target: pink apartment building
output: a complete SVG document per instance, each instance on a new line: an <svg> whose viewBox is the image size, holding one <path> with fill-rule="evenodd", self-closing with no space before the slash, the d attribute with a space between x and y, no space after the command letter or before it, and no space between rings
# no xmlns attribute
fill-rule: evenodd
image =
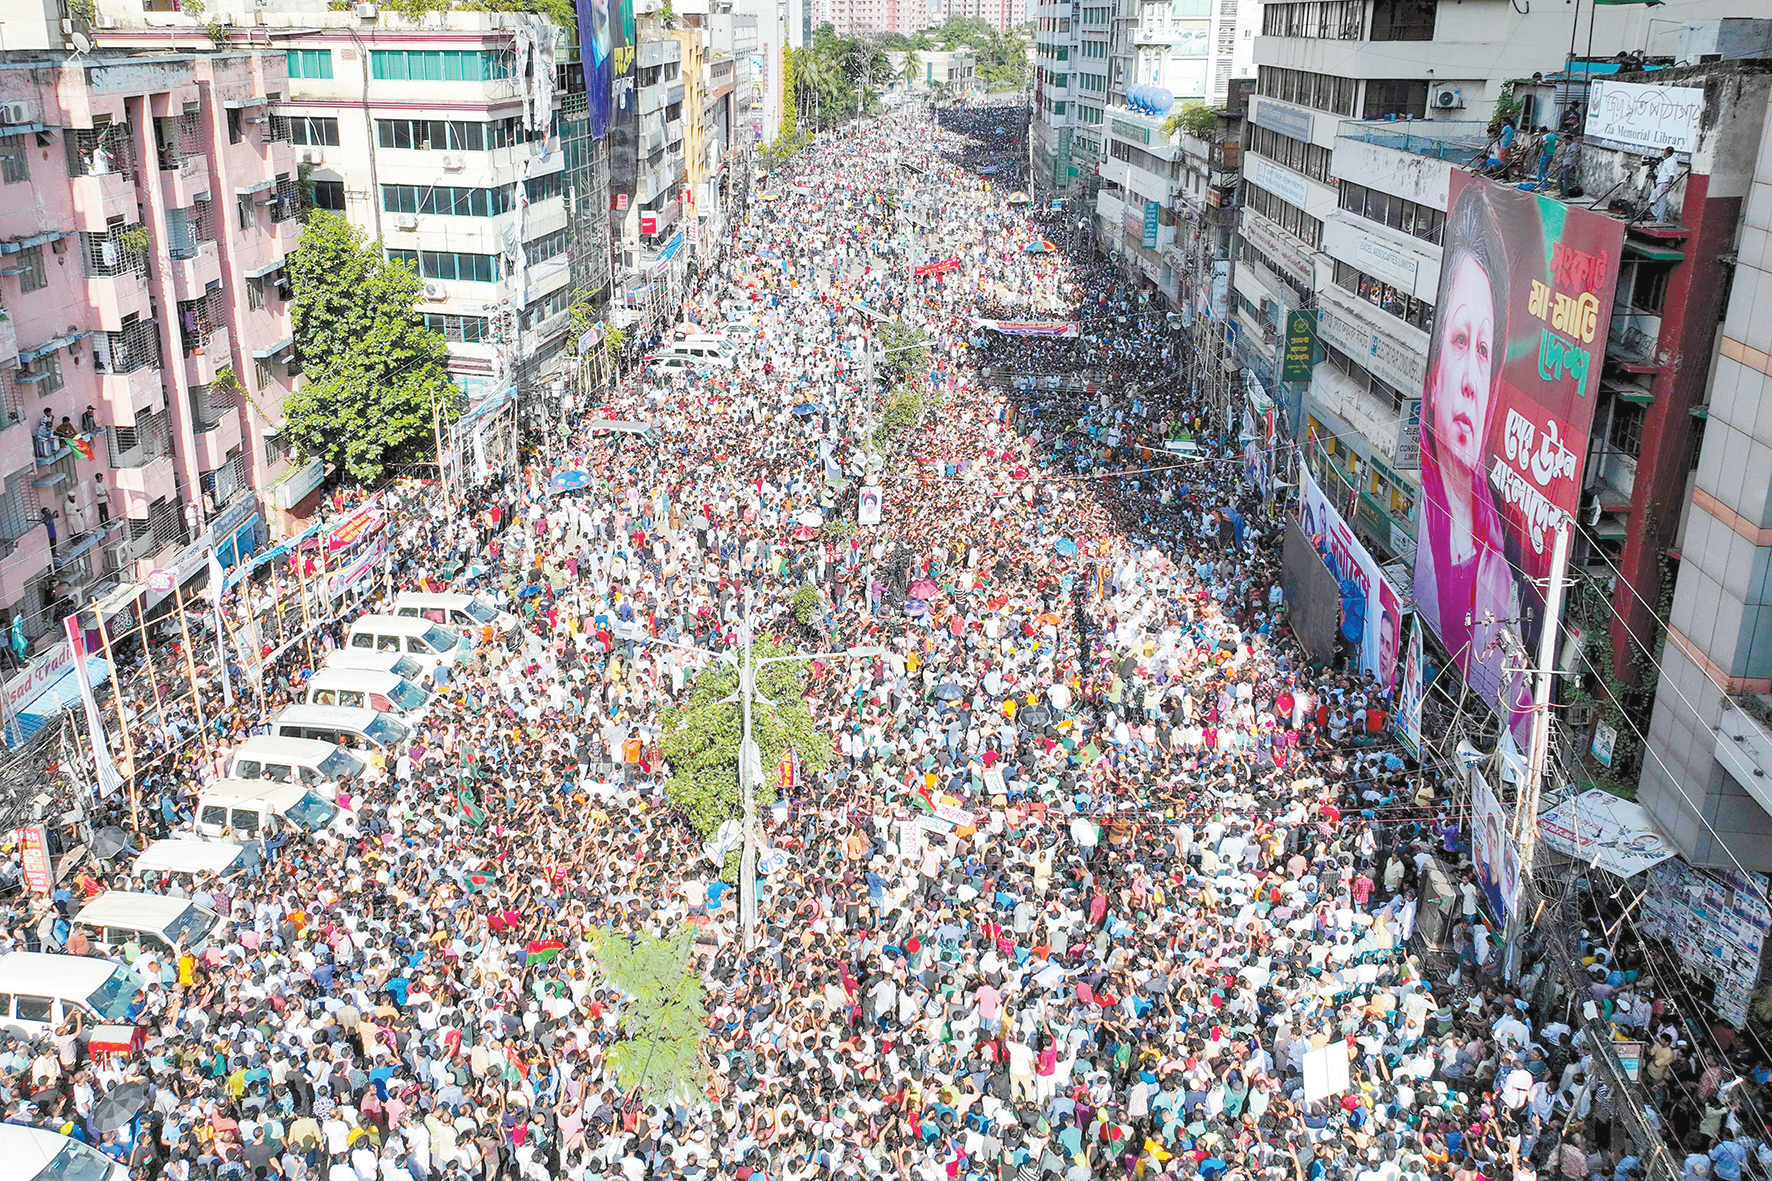
<svg viewBox="0 0 1772 1181"><path fill-rule="evenodd" d="M283 265L298 240L297 166L270 106L288 91L284 54L139 52L0 61L0 556L0 607L6 626L21 615L26 638L59 634L59 619L103 585L163 568L184 579L201 571L209 544L231 565L264 535L262 515L291 507L308 491L306 470L291 477L289 449L280 439L284 396L298 378ZM225 369L235 374L238 392L225 390Z"/></svg>

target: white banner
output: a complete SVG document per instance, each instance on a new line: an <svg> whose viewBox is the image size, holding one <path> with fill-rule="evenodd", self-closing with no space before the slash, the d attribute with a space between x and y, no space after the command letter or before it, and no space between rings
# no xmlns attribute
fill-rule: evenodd
<svg viewBox="0 0 1772 1181"><path fill-rule="evenodd" d="M1540 837L1554 850L1623 878L1634 876L1674 856L1677 851L1657 832L1644 809L1639 805L1594 788L1542 812L1538 819Z"/></svg>
<svg viewBox="0 0 1772 1181"><path fill-rule="evenodd" d="M88 675L84 637L76 613L64 618L64 627L73 657L73 668L80 691L86 718L89 738L95 761L99 793L106 797L114 795L122 786L122 779L111 757L103 725ZM117 684L115 691L121 694L121 687Z"/></svg>
<svg viewBox="0 0 1772 1181"><path fill-rule="evenodd" d="M1658 86L1596 79L1589 86L1585 135L1656 152L1671 145L1677 153L1690 153L1696 149L1700 121L1704 106L1704 90L1699 87Z"/></svg>
<svg viewBox="0 0 1772 1181"><path fill-rule="evenodd" d="M1350 643L1359 642L1360 668L1372 672L1384 689L1392 690L1396 685L1402 637L1402 601L1364 545L1356 538L1341 511L1327 497L1306 468L1300 464L1300 524L1340 583L1342 594L1342 635Z"/></svg>

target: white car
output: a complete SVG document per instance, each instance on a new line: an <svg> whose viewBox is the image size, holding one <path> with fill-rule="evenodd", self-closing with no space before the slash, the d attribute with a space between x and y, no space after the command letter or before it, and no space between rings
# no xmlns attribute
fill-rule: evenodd
<svg viewBox="0 0 1772 1181"><path fill-rule="evenodd" d="M44 1129L14 1124L0 1124L0 1159L12 1162L4 1167L4 1174L15 1181L128 1181L128 1169L92 1147L62 1134Z"/></svg>

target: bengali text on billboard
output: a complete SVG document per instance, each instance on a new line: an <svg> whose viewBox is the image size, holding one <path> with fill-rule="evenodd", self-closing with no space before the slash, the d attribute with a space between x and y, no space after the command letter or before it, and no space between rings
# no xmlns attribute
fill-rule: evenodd
<svg viewBox="0 0 1772 1181"><path fill-rule="evenodd" d="M1420 444L1422 491L1414 590L1419 616L1437 635L1473 691L1504 717L1522 750L1528 743L1531 679L1518 673L1525 656L1535 652L1542 623L1542 594L1558 530L1569 522L1579 503L1583 460L1593 416L1623 238L1622 222L1453 170L1442 266L1421 405Z"/></svg>

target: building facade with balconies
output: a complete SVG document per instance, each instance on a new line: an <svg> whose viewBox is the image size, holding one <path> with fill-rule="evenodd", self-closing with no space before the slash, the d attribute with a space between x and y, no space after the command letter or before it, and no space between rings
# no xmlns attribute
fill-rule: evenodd
<svg viewBox="0 0 1772 1181"><path fill-rule="evenodd" d="M301 380L280 271L297 238L297 158L268 113L289 87L281 54L227 51L147 57L105 53L0 63L0 101L29 117L9 123L0 141L0 281L0 396L0 606L33 638L54 630L61 616L107 579L136 577L193 540L213 541L230 565L260 536L257 490L268 489L289 472L288 448L281 438L283 397Z"/></svg>

